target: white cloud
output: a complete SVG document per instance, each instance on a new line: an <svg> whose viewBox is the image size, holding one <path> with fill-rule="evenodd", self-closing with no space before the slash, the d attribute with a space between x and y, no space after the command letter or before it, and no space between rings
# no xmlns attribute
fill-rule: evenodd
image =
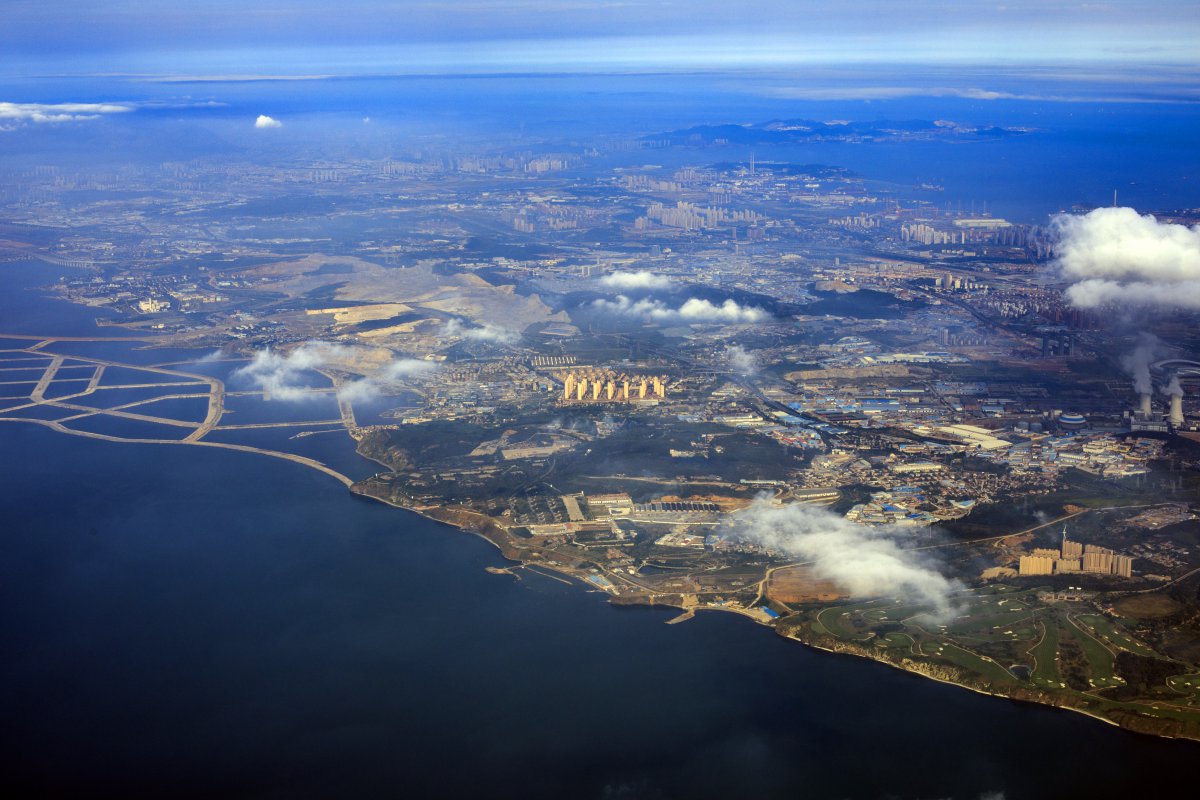
<svg viewBox="0 0 1200 800"><path fill-rule="evenodd" d="M235 371L234 376L246 379L261 388L270 399L292 401L312 399L317 396L303 383L303 373L326 365L335 360L346 358L350 352L348 348L321 342L309 342L284 356L269 348L256 352L249 363Z"/></svg>
<svg viewBox="0 0 1200 800"><path fill-rule="evenodd" d="M267 115L259 115L254 124L255 129L268 129L281 128L283 123Z"/></svg>
<svg viewBox="0 0 1200 800"><path fill-rule="evenodd" d="M669 287L671 282L667 277L646 271L616 271L601 278L600 283L605 286L612 288L625 290L638 289L659 289Z"/></svg>
<svg viewBox="0 0 1200 800"><path fill-rule="evenodd" d="M658 322L671 323L718 323L729 324L762 322L770 318L769 314L761 308L741 305L729 298L719 305L703 299L690 298L677 308L670 308L659 300L643 299L635 302L623 295L618 295L615 300L595 300L590 307L602 312L625 316L637 316Z"/></svg>
<svg viewBox="0 0 1200 800"><path fill-rule="evenodd" d="M338 398L351 402L362 402L372 400L385 393L389 387L409 379L429 374L438 368L432 362L409 358L394 360L375 373L357 380L345 383L339 388Z"/></svg>
<svg viewBox="0 0 1200 800"><path fill-rule="evenodd" d="M520 336L516 331L489 323L485 323L481 326L469 326L456 319L451 319L444 324L443 335L447 337L458 337L473 341L489 342L502 344L515 342Z"/></svg>
<svg viewBox="0 0 1200 800"><path fill-rule="evenodd" d="M726 525L735 536L782 552L795 559L809 562L814 572L856 597L888 597L918 603L939 619L951 617L956 609L951 596L964 588L958 581L947 578L914 551L901 549L897 541L897 531L886 526L872 527L853 523L822 508L797 504L778 506L765 496L760 496L749 507L732 515Z"/></svg>
<svg viewBox="0 0 1200 800"><path fill-rule="evenodd" d="M0 124L9 123L13 125L26 123L47 124L93 120L105 115L125 113L135 110L133 105L113 103L68 103L52 104L0 102ZM11 130L11 125L3 129Z"/></svg>
<svg viewBox="0 0 1200 800"><path fill-rule="evenodd" d="M1056 249L1058 269L1072 284L1065 292L1071 303L1081 309L1114 304L1200 309L1200 226L1189 228L1183 225L1159 222L1151 215L1140 215L1132 208L1098 208L1082 216L1060 215L1053 220L1059 239Z"/></svg>
<svg viewBox="0 0 1200 800"><path fill-rule="evenodd" d="M306 343L284 356L269 348L256 352L249 363L235 371L234 376L248 380L259 387L273 400L294 401L309 400L321 396L310 389L304 380L304 372L331 366L343 366L354 361L357 351L353 348L316 341ZM411 378L430 373L437 368L434 363L410 358L401 358L390 362L361 378L343 383L338 390L338 398L353 401L368 400L383 394L390 386Z"/></svg>

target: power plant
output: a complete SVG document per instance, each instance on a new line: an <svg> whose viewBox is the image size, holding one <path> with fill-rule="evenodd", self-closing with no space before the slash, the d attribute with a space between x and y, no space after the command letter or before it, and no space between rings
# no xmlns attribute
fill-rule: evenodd
<svg viewBox="0 0 1200 800"><path fill-rule="evenodd" d="M1155 431L1164 432L1190 429L1184 414L1183 403L1184 391L1180 380L1191 378L1200 378L1200 362L1177 359L1170 359L1155 363L1147 370L1144 365L1135 379L1135 389L1138 393L1138 401L1130 417L1131 431ZM1154 383L1159 384L1159 392L1169 397L1166 415L1154 410L1153 395ZM1151 373L1155 376L1152 383Z"/></svg>
<svg viewBox="0 0 1200 800"><path fill-rule="evenodd" d="M666 379L661 376L632 376L610 370L573 371L554 375L563 383L559 399L565 403L634 402L663 399L666 395Z"/></svg>

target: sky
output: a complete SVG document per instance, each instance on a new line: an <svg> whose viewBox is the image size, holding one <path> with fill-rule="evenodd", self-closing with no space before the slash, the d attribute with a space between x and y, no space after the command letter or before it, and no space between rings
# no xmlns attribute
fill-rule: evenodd
<svg viewBox="0 0 1200 800"><path fill-rule="evenodd" d="M556 0L32 0L3 0L0 48L6 55L0 70L10 75L134 72L153 75L370 74L416 72L773 67L806 64L900 63L1045 64L1073 62L1200 65L1200 4L1194 0L1091 2L944 0Z"/></svg>

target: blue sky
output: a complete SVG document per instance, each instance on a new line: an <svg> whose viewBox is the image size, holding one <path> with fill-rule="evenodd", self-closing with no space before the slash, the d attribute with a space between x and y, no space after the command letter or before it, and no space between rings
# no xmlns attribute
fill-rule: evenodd
<svg viewBox="0 0 1200 800"><path fill-rule="evenodd" d="M1048 64L1070 62L1196 65L1200 60L1200 3L1195 0L1092 2L937 0L820 2L792 0L394 0L4 0L0 41L9 74L131 72L163 74L294 74L584 69L640 69L768 67L810 64L903 63Z"/></svg>

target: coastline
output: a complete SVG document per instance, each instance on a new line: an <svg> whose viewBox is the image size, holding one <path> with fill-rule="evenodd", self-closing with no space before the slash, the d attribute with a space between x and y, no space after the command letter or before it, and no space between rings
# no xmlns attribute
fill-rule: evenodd
<svg viewBox="0 0 1200 800"><path fill-rule="evenodd" d="M436 506L414 506L404 505L358 488L358 483L313 459L292 454L227 443L174 440L133 440L92 433L81 433L65 429L51 421L34 419L13 419L5 421L34 423L58 432L118 443L145 444L189 444L273 456L309 467L336 479L346 487L352 495L369 498L393 508L409 512L462 533L474 535L495 547L505 559L520 567L530 568L539 567L552 573L569 583L577 582L590 591L606 594L610 603L621 596L621 605L679 609L680 613L665 622L675 624L694 618L697 611L723 611L747 618L785 638L826 653L854 656L883 664L901 671L995 698L1072 711L1130 732L1162 739L1200 741L1200 731L1194 736L1163 731L1148 718L1131 715L1117 720L1072 703L1056 703L987 689L972 683L934 674L934 670L913 668L923 662L912 661L912 666L880 657L870 650L849 645L838 649L781 630L776 620L766 620L749 608L712 605L692 605L671 601L669 594L658 595L666 602L656 601L655 596L619 595L606 591L589 582L584 575L560 565L524 560L518 551L507 547L494 535L488 536L489 527L504 531L496 522L474 511ZM1148 724L1127 724L1135 719L1146 719ZM362 456L384 467L389 467L378 459Z"/></svg>
<svg viewBox="0 0 1200 800"><path fill-rule="evenodd" d="M621 605L674 608L681 612L664 623L677 624L694 618L697 612L710 611L731 613L771 630L780 637L807 647L830 654L854 657L875 662L894 669L988 697L1024 704L1074 712L1130 733L1161 739L1200 742L1200 731L1193 735L1151 729L1152 725L1130 725L1072 703L1055 703L993 690L968 682L934 674L934 670L908 667L905 663L877 657L870 651L849 646L841 649L826 646L814 640L807 640L794 634L781 631L776 621L765 621L747 609L716 606L688 606L679 603L663 602L645 602L633 596ZM450 519L452 513L443 514L431 513L437 509L401 505L350 487L353 494L370 497L393 508L405 510L463 533L474 535L490 543L507 559L522 567L538 567L575 580L591 591L600 591L576 573L548 564L527 562L508 553L502 545L481 531L457 524ZM616 596L609 594L610 604ZM912 661L914 666L923 662Z"/></svg>

